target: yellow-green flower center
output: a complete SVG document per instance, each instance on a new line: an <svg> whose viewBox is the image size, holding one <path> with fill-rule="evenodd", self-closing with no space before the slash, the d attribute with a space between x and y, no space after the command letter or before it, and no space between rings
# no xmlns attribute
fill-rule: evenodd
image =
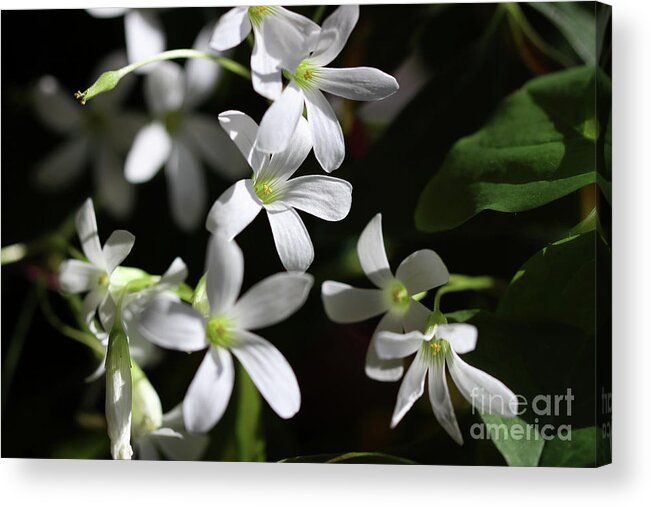
<svg viewBox="0 0 651 507"><path fill-rule="evenodd" d="M171 134L174 134L180 130L183 120L183 115L181 111L168 111L164 114L162 119L167 131Z"/></svg>
<svg viewBox="0 0 651 507"><path fill-rule="evenodd" d="M259 27L266 15L273 14L274 10L274 6L252 6L248 8L248 15L251 22L253 26Z"/></svg>
<svg viewBox="0 0 651 507"><path fill-rule="evenodd" d="M208 320L206 327L206 335L208 340L212 345L222 347L227 347L231 345L233 341L232 324L226 317L217 316Z"/></svg>
<svg viewBox="0 0 651 507"><path fill-rule="evenodd" d="M104 286L108 285L108 281L109 281L107 273L101 273L98 278L98 283L100 286Z"/></svg>
<svg viewBox="0 0 651 507"><path fill-rule="evenodd" d="M428 342L423 342L423 350L425 354L431 357L436 357L440 355L444 355L448 352L449 344L445 339L439 339L435 338Z"/></svg>
<svg viewBox="0 0 651 507"><path fill-rule="evenodd" d="M409 307L410 302L410 298L406 288L400 281L396 280L386 289L390 302L391 306L395 309L403 311Z"/></svg>
<svg viewBox="0 0 651 507"><path fill-rule="evenodd" d="M254 181L254 190L259 199L265 204L269 204L274 201L277 197L277 187L273 181L266 180L258 181Z"/></svg>
<svg viewBox="0 0 651 507"><path fill-rule="evenodd" d="M318 70L316 66L309 60L303 60L298 66L293 76L292 76L294 80L299 87L303 89L309 88L312 86L314 78L315 78Z"/></svg>

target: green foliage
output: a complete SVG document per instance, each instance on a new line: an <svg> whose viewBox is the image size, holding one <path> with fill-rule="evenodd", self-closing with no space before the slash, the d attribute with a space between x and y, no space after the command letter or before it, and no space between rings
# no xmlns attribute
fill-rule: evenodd
<svg viewBox="0 0 651 507"><path fill-rule="evenodd" d="M457 142L450 151L442 166L426 187L420 197L415 216L417 227L428 233L456 227L483 210L514 212L536 208L566 195L596 181L595 143L607 128L599 122L594 96L598 74L594 67L579 67L533 79L506 100L487 124L476 133ZM599 79L607 79L599 74Z"/></svg>
<svg viewBox="0 0 651 507"><path fill-rule="evenodd" d="M571 467L584 467L595 466L596 461L597 437L599 431L595 426L578 429L574 429L571 433L571 440L565 441L556 438L550 441L546 442L540 461L540 466Z"/></svg>
<svg viewBox="0 0 651 507"><path fill-rule="evenodd" d="M238 363L237 370L237 406L235 420L235 435L237 446L237 456L239 461L265 461L265 443L261 425L262 405L260 394L244 368Z"/></svg>
<svg viewBox="0 0 651 507"><path fill-rule="evenodd" d="M523 432L528 423L517 417L511 418L505 418L494 415L482 414L482 418L490 435L495 445L506 461L509 466L530 467L534 467L538 465L545 442L538 434L536 430L532 429L533 438L526 438L523 433L518 434L517 432L521 427Z"/></svg>

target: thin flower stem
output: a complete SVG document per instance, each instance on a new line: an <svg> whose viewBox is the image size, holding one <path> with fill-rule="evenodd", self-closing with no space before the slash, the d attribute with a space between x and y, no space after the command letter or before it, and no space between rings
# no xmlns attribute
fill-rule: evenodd
<svg viewBox="0 0 651 507"><path fill-rule="evenodd" d="M443 286L436 292L434 300L434 311L440 311L440 305L443 295L453 292L470 291L488 291L502 288L505 284L501 281L492 277L486 276L473 277L459 274L450 274L449 283Z"/></svg>
<svg viewBox="0 0 651 507"><path fill-rule="evenodd" d="M37 284L37 293L42 313L50 325L62 334L87 346L100 355L104 354L103 346L97 338L89 333L78 330L62 322L54 312L50 304L44 280L41 279Z"/></svg>
<svg viewBox="0 0 651 507"><path fill-rule="evenodd" d="M166 51L134 63L128 65L116 70L110 70L102 73L96 81L84 92L76 92L75 96L83 106L89 100L102 93L112 90L124 76L147 65L166 60L198 58L208 59L217 63L227 70L248 80L252 80L250 72L246 67L231 59L211 53L192 49L176 49Z"/></svg>
<svg viewBox="0 0 651 507"><path fill-rule="evenodd" d="M4 362L2 368L2 408L4 408L13 378L22 352L26 337L31 327L38 300L35 288L31 287L23 302L16 324L14 331L10 339Z"/></svg>
<svg viewBox="0 0 651 507"><path fill-rule="evenodd" d="M313 21L318 24L322 19L328 6L326 5L319 5L312 18Z"/></svg>

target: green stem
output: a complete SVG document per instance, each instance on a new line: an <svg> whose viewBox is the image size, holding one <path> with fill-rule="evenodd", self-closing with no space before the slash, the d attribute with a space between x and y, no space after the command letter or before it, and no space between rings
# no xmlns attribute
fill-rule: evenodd
<svg viewBox="0 0 651 507"><path fill-rule="evenodd" d="M13 334L10 339L4 363L2 369L2 407L4 408L12 381L22 352L26 337L30 329L35 311L37 306L37 296L35 288L32 287L25 298L17 320Z"/></svg>
<svg viewBox="0 0 651 507"><path fill-rule="evenodd" d="M176 49L166 51L134 63L128 65L119 69L105 72L98 78L96 82L84 92L77 92L75 96L83 106L89 100L99 94L112 90L124 76L140 68L150 64L166 60L198 58L202 58L212 60L231 72L251 81L251 75L248 69L235 61L212 53L191 49Z"/></svg>
<svg viewBox="0 0 651 507"><path fill-rule="evenodd" d="M451 274L448 283L440 288L435 295L434 304L434 311L440 311L440 303L443 295L454 292L469 291L484 291L498 288L504 285L498 280L488 276L473 277L464 275L455 274Z"/></svg>
<svg viewBox="0 0 651 507"><path fill-rule="evenodd" d="M328 6L326 5L319 5L312 18L313 21L318 24L322 19Z"/></svg>

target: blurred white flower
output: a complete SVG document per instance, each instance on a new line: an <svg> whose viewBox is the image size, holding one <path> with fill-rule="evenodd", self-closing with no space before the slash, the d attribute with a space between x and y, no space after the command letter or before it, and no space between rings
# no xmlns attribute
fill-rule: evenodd
<svg viewBox="0 0 651 507"><path fill-rule="evenodd" d="M311 275L294 273L278 273L267 278L255 285L238 300L244 270L242 253L235 242L216 234L211 237L208 249L206 282L205 287L209 308L206 316L174 297L164 294L154 297L137 318L140 333L159 346L189 352L209 348L188 390L183 403L184 425L190 432L207 432L218 422L228 405L234 382L234 369L231 353L237 357L264 398L281 418L291 418L300 409L300 390L291 367L281 353L270 343L250 331L278 323L297 311L305 301L313 282Z"/></svg>
<svg viewBox="0 0 651 507"><path fill-rule="evenodd" d="M414 331L404 334L385 331L379 333L376 345L379 357L391 360L400 360L414 353L416 355L404 378L399 390L396 404L390 427L394 428L424 391L425 376L429 371L428 392L433 411L440 424L459 445L463 444L463 439L456 420L448 389L445 371L446 362L451 376L458 389L467 401L482 412L505 417L515 417L517 413L517 399L514 393L498 380L484 372L465 363L458 355L469 352L475 349L477 338L477 328L469 324L459 323L455 324L437 324L430 326L426 332Z"/></svg>
<svg viewBox="0 0 651 507"><path fill-rule="evenodd" d="M239 6L230 10L220 18L215 28L210 45L220 52L238 46L253 30L254 42L250 62L253 86L256 92L271 100L276 100L282 92L282 84L281 63L301 54L310 36L319 31L319 26L307 18L280 6Z"/></svg>
<svg viewBox="0 0 651 507"><path fill-rule="evenodd" d="M334 281L325 281L322 285L322 297L326 313L331 320L340 323L349 323L362 321L378 315L384 314L375 330L367 351L365 371L369 377L381 381L394 381L399 379L403 372L403 359L383 359L378 356L376 346L378 334L383 331L401 332L422 329L431 313L427 308L412 297L417 294L445 284L449 278L448 270L438 255L433 250L420 250L413 253L402 261L394 276L391 271L384 247L381 222L381 214L377 214L369 223L361 234L357 244L357 252L361 266L366 275L378 288L374 289L362 289Z"/></svg>
<svg viewBox="0 0 651 507"><path fill-rule="evenodd" d="M177 461L194 461L200 459L204 453L210 441L207 435L199 433L189 433L184 427L182 404L179 404L169 412L162 415L159 426L153 430L134 437L134 442L137 458L141 460L158 460L162 458Z"/></svg>
<svg viewBox="0 0 651 507"><path fill-rule="evenodd" d="M105 8L90 8L85 10L92 16L98 18L112 18L124 16L124 24L128 63L134 63L164 51L166 46L166 39L162 24L154 9ZM151 71L155 65L141 67L137 72L146 73Z"/></svg>
<svg viewBox="0 0 651 507"><path fill-rule="evenodd" d="M90 262L73 259L64 260L61 264L59 271L59 285L62 292L70 294L88 293L82 303L81 311L85 322L90 325L94 318L97 310L104 329L110 332L115 314L116 306L111 294L117 287L113 276L116 269L129 253L135 241L135 237L129 232L122 230L114 231L107 240L102 249L99 238L96 219L92 201L89 197L76 215L76 227L83 251Z"/></svg>
<svg viewBox="0 0 651 507"><path fill-rule="evenodd" d="M352 185L344 180L328 176L314 175L291 178L310 152L311 138L306 121L302 118L292 135L292 139L285 151L271 155L258 152L253 145L259 127L248 115L237 111L227 111L219 115L221 125L249 162L253 170L252 178L238 181L221 195L209 212L206 224L209 231L218 232L231 239L241 232L257 215L263 208L267 213L277 250L284 267L289 271L306 271L314 259L314 249L305 225L296 210L301 210L324 220L337 221L346 217L351 208L352 194Z"/></svg>
<svg viewBox="0 0 651 507"><path fill-rule="evenodd" d="M119 87L111 93L103 95L82 108L71 93L65 92L53 76L44 76L39 80L34 93L34 108L40 120L53 131L66 136L66 142L40 162L35 171L35 182L40 188L50 191L60 190L68 185L82 173L89 163L92 167L95 185L103 206L116 218L124 218L131 212L134 202L134 188L125 180L123 172L124 157L137 131L144 122L144 116L121 110L120 105L130 91L133 80L131 76L126 76ZM94 77L108 68L119 68L127 63L123 54L116 53L102 60Z"/></svg>
<svg viewBox="0 0 651 507"><path fill-rule="evenodd" d="M399 87L397 81L391 76L377 69L368 67L346 68L331 68L325 67L337 57L345 45L359 17L359 5L342 5L324 21L321 30L310 37L301 54L290 60L282 62L283 68L289 72L291 79L279 98L268 109L261 121L258 136L258 148L268 153L276 153L286 149L305 107L307 111L307 120L312 134L315 156L325 171L330 172L340 167L345 155L345 146L342 130L334 111L322 92L323 91L348 99L365 101L382 99L395 93Z"/></svg>
<svg viewBox="0 0 651 507"><path fill-rule="evenodd" d="M126 160L125 173L127 180L133 183L148 182L164 165L168 186L171 213L178 226L187 231L196 229L204 215L207 198L207 187L204 174L199 161L201 159L222 176L228 179L237 179L248 172L245 162L219 126L217 120L194 110L214 88L220 74L220 68L217 63L204 59L191 59L184 69L176 63L164 61L145 77L145 97L154 119L137 133ZM195 48L206 50L211 27L206 27L195 41Z"/></svg>

